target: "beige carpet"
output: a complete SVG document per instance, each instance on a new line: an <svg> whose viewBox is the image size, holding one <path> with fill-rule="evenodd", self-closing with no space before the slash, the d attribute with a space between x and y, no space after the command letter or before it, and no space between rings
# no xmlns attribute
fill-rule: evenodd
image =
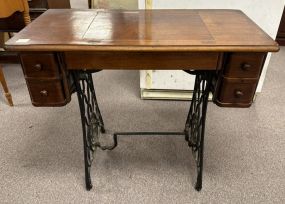
<svg viewBox="0 0 285 204"><path fill-rule="evenodd" d="M285 203L285 79L285 50L283 47L278 54L274 54L270 65L262 94L258 96L255 104L249 109L220 108L210 103L208 110L205 145L204 183L201 193L194 191L195 169L191 152L181 136L121 136L119 142L119 146L112 152L98 151L92 170L94 188L89 192L85 191L81 127L77 99L74 94L70 104L61 108L36 108L31 105L28 93L20 66L8 65L3 67L14 101L15 107L7 107L1 90L0 103L0 203L148 203ZM94 76L98 99L107 129L125 131L156 130L175 131L183 129L189 102L173 101L145 101L139 99L139 73L135 71L103 71Z"/></svg>

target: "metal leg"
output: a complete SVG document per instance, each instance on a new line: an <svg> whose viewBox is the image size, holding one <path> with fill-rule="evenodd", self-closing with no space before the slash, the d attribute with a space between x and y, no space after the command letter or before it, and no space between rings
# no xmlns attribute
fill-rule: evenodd
<svg viewBox="0 0 285 204"><path fill-rule="evenodd" d="M184 135L188 145L192 148L192 152L195 158L197 169L197 180L194 188L199 192L202 188L203 153L204 143L204 138L206 115L209 94L212 88L212 81L215 74L214 72L204 71L197 72L197 71L187 73L196 75L195 84L192 101L190 107L185 126L185 130L182 132L118 132L113 134L113 144L109 146L101 146L99 139L100 134L105 132L104 124L97 101L94 87L91 73L86 71L73 71L71 72L78 98L80 109L82 124L83 136L84 152L85 174L86 187L89 191L92 187L90 173L92 162L97 148L104 150L113 150L118 144L118 135Z"/></svg>
<svg viewBox="0 0 285 204"><path fill-rule="evenodd" d="M90 171L92 163L97 147L100 147L99 136L100 132L105 132L104 124L98 105L97 101L91 73L80 71L73 71L72 76L74 80L75 87L77 94L80 108L82 124L83 136L84 151L85 173L86 188L89 190L92 188L92 184L90 175Z"/></svg>
<svg viewBox="0 0 285 204"><path fill-rule="evenodd" d="M212 81L214 74L208 71L204 71L191 73L196 75L194 90L189 112L187 118L185 128L185 138L188 143L189 147L191 147L196 162L197 170L197 180L195 185L195 189L199 192L202 188L202 182L203 160L204 138L206 117L208 101L209 93L211 91L211 87Z"/></svg>

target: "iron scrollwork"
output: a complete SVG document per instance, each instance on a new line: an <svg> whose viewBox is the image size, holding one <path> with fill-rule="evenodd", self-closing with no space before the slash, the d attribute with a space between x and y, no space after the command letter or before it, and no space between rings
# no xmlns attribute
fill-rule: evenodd
<svg viewBox="0 0 285 204"><path fill-rule="evenodd" d="M195 71L193 72L188 72L188 73L196 75L194 88L193 95L190 107L185 126L185 139L188 143L188 145L192 150L193 155L196 163L197 171L197 180L195 185L195 189L199 192L202 188L202 181L203 161L204 141L205 125L207 109L209 94L212 89L212 81L215 73L208 71Z"/></svg>
<svg viewBox="0 0 285 204"><path fill-rule="evenodd" d="M80 108L81 117L83 134L84 153L85 171L85 175L86 187L88 191L92 188L92 184L90 174L91 167L97 147L101 147L99 140L100 134L105 132L104 124L99 108L97 101L91 73L84 71L73 71L72 75L77 95Z"/></svg>
<svg viewBox="0 0 285 204"><path fill-rule="evenodd" d="M212 83L215 73L210 71L187 71L188 73L196 75L195 84L191 103L185 126L184 132L129 132L113 133L113 144L110 146L104 146L100 144L100 134L105 132L104 124L97 101L94 87L91 72L85 71L72 71L72 77L74 88L77 93L80 109L82 124L83 134L84 152L85 174L86 187L88 191L92 188L92 184L90 174L91 165L97 148L104 150L112 150L117 146L118 142L117 135L184 135L187 142L192 151L196 162L197 172L197 180L195 186L196 191L200 191L202 187L203 154L204 146L204 139L206 115L209 94L213 87Z"/></svg>

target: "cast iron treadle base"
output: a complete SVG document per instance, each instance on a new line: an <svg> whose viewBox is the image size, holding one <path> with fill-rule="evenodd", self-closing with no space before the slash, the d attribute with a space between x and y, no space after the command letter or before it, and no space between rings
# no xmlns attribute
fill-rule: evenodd
<svg viewBox="0 0 285 204"><path fill-rule="evenodd" d="M184 132L118 132L113 134L113 144L109 146L104 146L100 144L99 137L100 132L104 134L105 130L104 125L97 101L91 73L87 71L72 71L72 75L74 82L78 98L80 108L83 133L84 154L86 187L88 191L92 188L92 184L90 175L90 171L95 152L97 148L104 150L112 150L118 146L118 135L183 135L188 143L188 145L192 150L196 162L197 170L197 180L194 188L199 192L202 188L203 153L204 143L204 137L206 116L209 93L212 89L212 82L215 72L207 71L187 71L187 72L196 76L194 90L189 112L187 118Z"/></svg>
<svg viewBox="0 0 285 204"><path fill-rule="evenodd" d="M193 72L188 72L188 73L196 75L194 89L191 103L185 126L185 139L188 143L189 147L192 147L192 152L196 162L197 172L197 180L195 185L195 189L199 192L202 188L202 183L203 161L204 139L206 117L208 101L210 91L213 90L212 81L215 75L215 71L195 71Z"/></svg>
<svg viewBox="0 0 285 204"><path fill-rule="evenodd" d="M105 131L104 124L99 108L97 101L94 87L91 73L84 71L72 71L73 80L77 94L79 103L81 116L83 136L84 153L85 171L85 177L86 187L88 191L92 188L92 184L90 174L91 167L97 147L100 146L99 139L99 132L104 133Z"/></svg>

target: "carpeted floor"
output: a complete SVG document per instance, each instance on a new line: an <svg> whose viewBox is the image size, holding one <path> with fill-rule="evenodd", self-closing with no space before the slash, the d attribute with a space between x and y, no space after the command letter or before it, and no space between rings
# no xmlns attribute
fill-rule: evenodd
<svg viewBox="0 0 285 204"><path fill-rule="evenodd" d="M194 191L195 169L190 150L181 136L123 136L119 138L119 146L112 152L97 152L92 171L94 188L89 192L85 191L80 115L76 95L73 95L72 102L65 107L57 108L36 108L31 105L28 93L20 66L9 65L3 67L16 107L7 106L1 90L0 99L0 203L159 203L285 203L285 105L285 68L285 47L279 53L273 55L263 90L252 107L247 109L220 108L210 102L208 110L205 144L204 182L202 192ZM190 102L176 101L161 101L139 100L139 73L135 71L105 71L94 75L94 79L99 103L108 130L136 131L145 130L158 130L173 131L182 130Z"/></svg>

